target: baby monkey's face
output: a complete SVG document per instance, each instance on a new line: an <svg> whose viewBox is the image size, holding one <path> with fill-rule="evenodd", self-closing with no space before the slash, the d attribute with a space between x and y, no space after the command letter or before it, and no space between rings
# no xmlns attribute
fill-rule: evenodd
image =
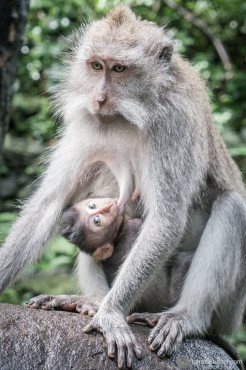
<svg viewBox="0 0 246 370"><path fill-rule="evenodd" d="M96 236L100 235L102 236L105 232L109 232L113 226L117 227L117 226L122 220L120 216L122 215L122 211L120 211L117 205L117 199L107 198L97 198L93 199L87 199L80 202L73 207L78 211L81 221L85 226L89 233Z"/></svg>
<svg viewBox="0 0 246 370"><path fill-rule="evenodd" d="M95 198L91 199L86 199L76 204L65 212L63 218L63 226L62 235L68 239L71 242L75 244L82 250L93 255L96 260L102 260L110 257L113 252L113 243L121 224L123 220L123 209L119 209L117 205L117 199L109 198Z"/></svg>

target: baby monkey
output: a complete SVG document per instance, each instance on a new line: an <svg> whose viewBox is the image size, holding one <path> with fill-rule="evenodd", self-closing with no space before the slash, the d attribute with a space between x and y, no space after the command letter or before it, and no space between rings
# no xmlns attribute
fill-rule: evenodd
<svg viewBox="0 0 246 370"><path fill-rule="evenodd" d="M119 232L122 226L124 219L124 226L128 225L129 217L124 212L124 208L117 206L118 199L106 198L96 198L94 199L86 199L81 201L65 211L62 218L62 228L61 235L69 241L79 247L80 250L92 255L95 261L102 261L106 260L112 256L114 250L114 246L117 241ZM135 219L139 222L141 220Z"/></svg>
<svg viewBox="0 0 246 370"><path fill-rule="evenodd" d="M101 263L109 286L111 287L118 270L135 241L142 225L142 220L138 218L133 218L129 216L119 204L117 199L107 198L94 198L92 199L84 199L66 210L63 214L61 235L69 241L79 247L80 251L92 255L96 263ZM156 323L156 315L154 321L149 313L158 312L173 305L179 297L183 282L188 270L193 256L193 252L180 252L169 265L165 265L156 273L155 277L145 289L131 312L142 312L141 316L138 315L137 320L142 319L152 326ZM100 303L96 304L95 300L87 305L84 301L83 296L77 296L73 295L69 296L54 296L43 295L33 298L28 302L28 306L32 308L36 308L40 306L44 309L54 308L71 311L75 311L92 316L96 313ZM136 314L128 318L128 323L134 323Z"/></svg>

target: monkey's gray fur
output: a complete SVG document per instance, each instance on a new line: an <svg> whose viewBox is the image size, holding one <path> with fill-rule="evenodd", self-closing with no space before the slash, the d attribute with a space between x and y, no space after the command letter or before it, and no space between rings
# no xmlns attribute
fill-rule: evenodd
<svg viewBox="0 0 246 370"><path fill-rule="evenodd" d="M78 270L81 286L87 297L94 297L103 303L85 331L94 329L101 330L107 340L109 357L114 357L117 349L119 368L132 365L134 354L139 358L141 350L124 318L164 263L168 262L178 250L197 248L179 299L175 306L158 316L159 321L152 330L149 340L151 350L158 349L158 356L169 355L186 335L202 334L212 329L217 332L231 332L240 324L245 303L245 242L246 218L245 191L240 172L228 153L213 123L209 101L205 85L192 66L173 50L173 44L163 30L152 23L137 19L127 6L121 5L112 10L107 17L81 29L77 36L72 54L57 96L57 111L64 124L63 133L50 158L50 163L35 194L25 205L18 220L0 251L0 286L1 292L27 264L36 259L56 229L62 210L77 199L88 196L88 189L94 188L96 196L119 196L122 202L129 198L134 186L138 187L144 212L144 223L134 245L122 266L110 291L100 264L94 263L90 256L80 254ZM99 59L109 66L112 60L128 68L122 77L115 77L111 69L109 77L98 78L92 73L88 73L89 61ZM97 164L102 161L112 170L120 185L120 195L115 188L115 183L110 187L110 179L107 167Z"/></svg>

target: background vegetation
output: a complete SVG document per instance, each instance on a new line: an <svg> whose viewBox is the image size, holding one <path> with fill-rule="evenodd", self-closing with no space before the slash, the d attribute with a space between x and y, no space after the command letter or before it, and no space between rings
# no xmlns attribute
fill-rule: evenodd
<svg viewBox="0 0 246 370"><path fill-rule="evenodd" d="M120 1L99 0L91 2L87 0L32 0L16 80L10 129L5 141L4 164L1 170L2 180L0 192L0 240L4 239L11 224L16 217L18 205L16 199L22 199L28 196L36 185L32 183L43 170L41 159L45 149L53 145L56 125L50 114L47 89L54 83L53 78L60 66L59 54L65 47L65 38L81 22L99 18ZM174 0L178 8L176 12L166 5L167 1L157 0L137 0L134 2L124 1L132 6L135 12L145 18L167 26L177 41L177 47L193 64L208 82L210 90L215 121L231 152L246 178L246 76L245 72L246 56L246 0L199 0L195 1ZM20 281L14 287L7 290L0 300L15 303L24 303L32 296L41 293L61 294L75 292L75 284L70 274L76 257L76 248L57 236L45 251L41 260L25 270ZM232 67L223 65L209 35L222 41L230 58ZM242 356L246 359L246 337L244 327L233 340ZM183 7L194 16L188 21L183 10L179 7ZM194 19L202 21L205 27L200 27Z"/></svg>

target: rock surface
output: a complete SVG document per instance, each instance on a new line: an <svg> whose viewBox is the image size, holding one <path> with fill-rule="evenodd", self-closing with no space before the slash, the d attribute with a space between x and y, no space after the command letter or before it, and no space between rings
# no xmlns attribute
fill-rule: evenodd
<svg viewBox="0 0 246 370"><path fill-rule="evenodd" d="M108 358L106 352L106 342L99 333L83 334L82 329L90 319L80 314L60 311L48 311L29 309L25 307L1 303L0 308L0 370L66 370L71 369L80 370L117 370L116 361ZM136 360L133 369L150 370L177 369L198 370L226 370L235 370L239 368L225 351L210 341L199 339L190 339L185 341L175 355L168 359L159 359L156 354L151 352L148 348L146 341L150 328L143 325L132 325L132 330L142 344L144 355L141 361Z"/></svg>

